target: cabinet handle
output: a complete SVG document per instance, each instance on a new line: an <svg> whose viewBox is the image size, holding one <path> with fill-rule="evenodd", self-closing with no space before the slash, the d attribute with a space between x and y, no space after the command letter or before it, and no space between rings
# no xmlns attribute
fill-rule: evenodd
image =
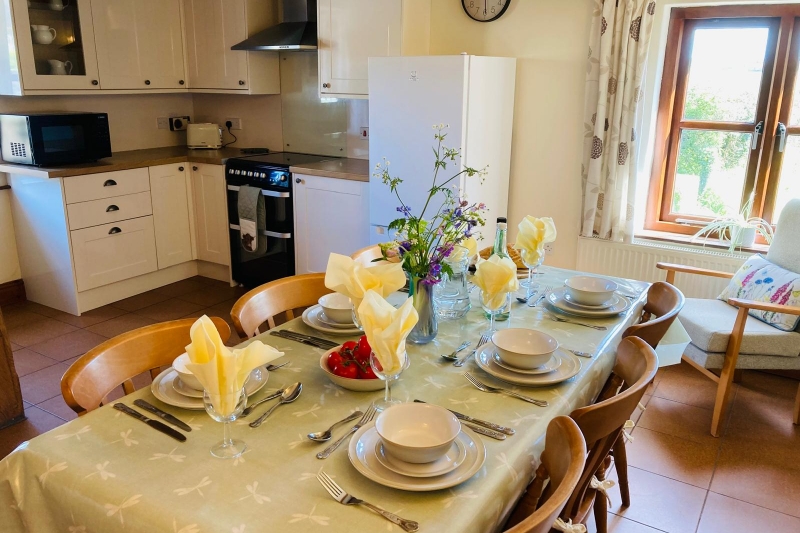
<svg viewBox="0 0 800 533"><path fill-rule="evenodd" d="M149 85L151 84L150 80L145 80L145 85Z"/></svg>
<svg viewBox="0 0 800 533"><path fill-rule="evenodd" d="M115 186L117 185L117 182L115 180L111 179L107 180L106 180L103 185L104 187Z"/></svg>
<svg viewBox="0 0 800 533"><path fill-rule="evenodd" d="M91 84L95 86L99 85L99 81L97 80L93 80L92 79Z"/></svg>
<svg viewBox="0 0 800 533"><path fill-rule="evenodd" d="M116 227L112 227L109 231L108 233L109 235L114 234L121 233L122 231L120 228Z"/></svg>
<svg viewBox="0 0 800 533"><path fill-rule="evenodd" d="M295 182L298 184L302 183L302 179L298 177L299 178L295 178Z"/></svg>
<svg viewBox="0 0 800 533"><path fill-rule="evenodd" d="M181 172L185 171L184 170L184 167L182 166L181 166L177 169Z"/></svg>
<svg viewBox="0 0 800 533"><path fill-rule="evenodd" d="M331 86L331 84L329 83L323 83L323 88L330 88Z"/></svg>
<svg viewBox="0 0 800 533"><path fill-rule="evenodd" d="M112 205L114 204L107 206L106 212L112 212L119 211L119 207L116 205Z"/></svg>
<svg viewBox="0 0 800 533"><path fill-rule="evenodd" d="M179 80L179 84L182 85L186 84L185 83L185 81L183 80Z"/></svg>
<svg viewBox="0 0 800 533"><path fill-rule="evenodd" d="M193 166L192 169L193 171L197 171L198 169L198 167L197 166Z"/></svg>
<svg viewBox="0 0 800 533"><path fill-rule="evenodd" d="M244 86L245 85L245 81L243 80L239 80L239 82L238 82L240 86Z"/></svg>

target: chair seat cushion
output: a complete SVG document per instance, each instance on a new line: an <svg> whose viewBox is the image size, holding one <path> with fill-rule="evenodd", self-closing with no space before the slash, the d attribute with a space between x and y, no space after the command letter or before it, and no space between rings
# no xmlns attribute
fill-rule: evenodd
<svg viewBox="0 0 800 533"><path fill-rule="evenodd" d="M687 298L679 316L680 320L696 347L707 352L726 352L738 309L720 300L700 299ZM796 357L800 355L800 333L782 331L748 315L739 354L745 354Z"/></svg>

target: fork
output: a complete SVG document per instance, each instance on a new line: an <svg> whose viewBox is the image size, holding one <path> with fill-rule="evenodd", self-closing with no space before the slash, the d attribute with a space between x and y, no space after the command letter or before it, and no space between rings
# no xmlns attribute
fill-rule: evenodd
<svg viewBox="0 0 800 533"><path fill-rule="evenodd" d="M408 532L416 532L420 528L417 522L404 519L392 513L349 494L345 491L332 479L322 470L316 475L317 479L329 494L340 503L344 505L362 505L385 518Z"/></svg>
<svg viewBox="0 0 800 533"><path fill-rule="evenodd" d="M470 352L462 358L454 362L454 366L459 367L463 366L469 359L471 357L477 353L478 349L489 341L490 336L484 333L480 338L474 350Z"/></svg>
<svg viewBox="0 0 800 533"><path fill-rule="evenodd" d="M364 413L360 420L344 435L339 439L320 452L315 456L319 459L325 459L343 443L348 438L364 425L370 422L376 414L376 409L373 403Z"/></svg>
<svg viewBox="0 0 800 533"><path fill-rule="evenodd" d="M602 331L608 330L606 326L599 326L571 320L566 319L556 315L547 309L545 310L548 314L552 320L559 322L572 324L594 329Z"/></svg>
<svg viewBox="0 0 800 533"><path fill-rule="evenodd" d="M552 290L552 286L548 284L545 288L540 294L538 298L532 303L529 302L528 305L530 307L538 307L538 306L548 295Z"/></svg>
<svg viewBox="0 0 800 533"><path fill-rule="evenodd" d="M493 393L498 393L508 395L536 405L542 407L546 407L549 405L547 401L538 400L515 392L511 390L507 389L489 386L479 380L467 372L465 372L464 375L466 379L478 389L484 392Z"/></svg>

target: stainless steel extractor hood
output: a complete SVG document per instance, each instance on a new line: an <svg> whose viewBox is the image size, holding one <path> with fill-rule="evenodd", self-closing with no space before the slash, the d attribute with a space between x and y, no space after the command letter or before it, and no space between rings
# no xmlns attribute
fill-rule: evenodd
<svg viewBox="0 0 800 533"><path fill-rule="evenodd" d="M247 50L251 51L266 50L317 50L317 11L316 0L282 0L281 11L281 23L261 31L232 47L232 50Z"/></svg>

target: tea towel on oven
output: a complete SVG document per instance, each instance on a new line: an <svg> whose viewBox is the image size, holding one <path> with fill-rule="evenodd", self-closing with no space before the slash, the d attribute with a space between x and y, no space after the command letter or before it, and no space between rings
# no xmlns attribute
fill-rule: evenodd
<svg viewBox="0 0 800 533"><path fill-rule="evenodd" d="M238 211L240 230L240 243L244 252L263 254L267 247L267 238L264 232L266 228L266 215L264 198L259 188L242 185L238 193Z"/></svg>

